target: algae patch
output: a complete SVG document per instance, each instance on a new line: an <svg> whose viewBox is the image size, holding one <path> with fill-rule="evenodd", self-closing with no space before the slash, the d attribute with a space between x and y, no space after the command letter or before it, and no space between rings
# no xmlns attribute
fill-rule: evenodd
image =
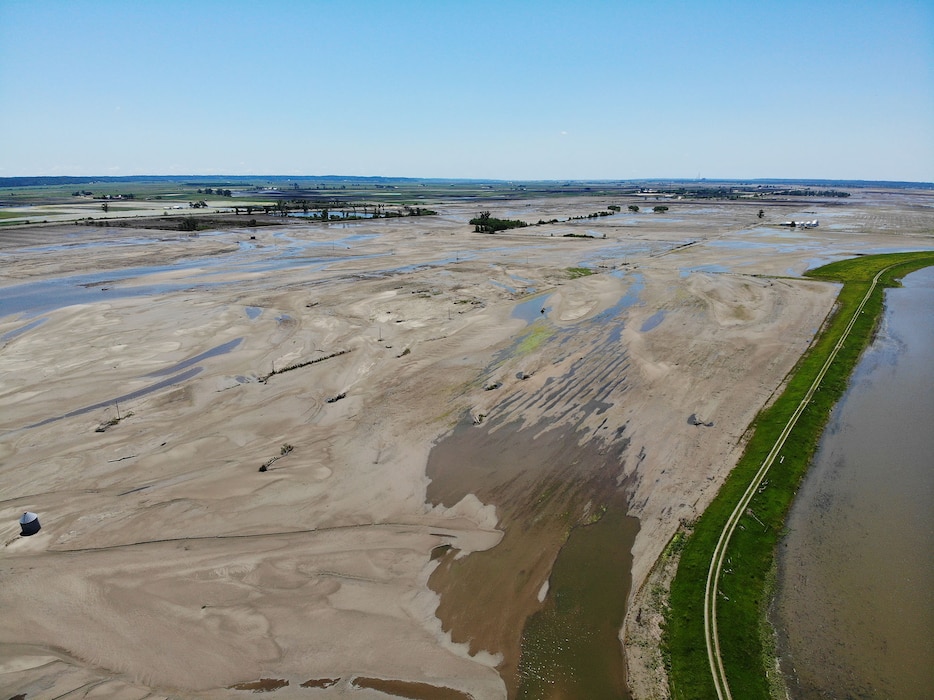
<svg viewBox="0 0 934 700"><path fill-rule="evenodd" d="M555 334L555 329L549 324L545 322L535 322L530 326L528 331L519 341L514 352L514 356L519 357L527 355L533 352L539 348Z"/></svg>

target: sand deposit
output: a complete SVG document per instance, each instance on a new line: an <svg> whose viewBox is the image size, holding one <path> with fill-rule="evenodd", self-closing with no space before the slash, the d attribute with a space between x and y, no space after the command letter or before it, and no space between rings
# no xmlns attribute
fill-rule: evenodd
<svg viewBox="0 0 934 700"><path fill-rule="evenodd" d="M196 236L67 226L0 232L3 314L0 318L0 690L28 697L240 697L261 689L274 697L389 697L436 687L474 698L504 698L511 683L499 671L518 650L502 635L470 643L437 612L445 592L428 581L442 560L495 550L525 511L480 483L453 503L432 502L427 467L432 446L465 422L483 430L564 431L581 453L611 455L600 473L622 491L639 527L633 546L632 597L677 527L702 511L741 452L745 428L776 391L833 307L836 287L799 278L808 267L852 254L933 247L930 203L878 192L845 202L776 204L759 220L752 205L672 203L666 215L626 214L489 235L472 233L473 205L441 203L437 217L228 230ZM607 205L590 199L553 198L483 207L530 221L584 215ZM509 606L534 611L562 535L557 533ZM20 538L18 518L26 510L40 514L42 531ZM790 230L776 224L794 217L822 220L819 229ZM26 311L12 309L14 293L42 298ZM589 266L596 274L571 280L568 267ZM473 613L508 618L511 608ZM582 519L589 505L570 500ZM42 283L69 278L57 291Z"/></svg>

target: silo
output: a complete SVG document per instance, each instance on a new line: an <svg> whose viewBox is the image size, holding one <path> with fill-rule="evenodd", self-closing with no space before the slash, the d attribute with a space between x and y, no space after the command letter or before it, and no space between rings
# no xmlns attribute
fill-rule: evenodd
<svg viewBox="0 0 934 700"><path fill-rule="evenodd" d="M21 536L29 536L38 532L41 528L37 513L25 512L19 521L21 526Z"/></svg>

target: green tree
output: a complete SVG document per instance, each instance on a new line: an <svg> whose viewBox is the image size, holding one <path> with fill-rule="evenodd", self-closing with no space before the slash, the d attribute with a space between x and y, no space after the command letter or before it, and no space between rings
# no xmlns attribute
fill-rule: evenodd
<svg viewBox="0 0 934 700"><path fill-rule="evenodd" d="M638 205L629 205L628 208L629 211L635 213L639 212L640 208Z"/></svg>
<svg viewBox="0 0 934 700"><path fill-rule="evenodd" d="M468 222L475 226L475 232L488 233L494 233L497 231L523 227L528 226L526 222L518 220L499 219L491 216L490 211L484 211Z"/></svg>
<svg viewBox="0 0 934 700"><path fill-rule="evenodd" d="M653 207L653 211L656 213L660 213L664 212L668 210L668 207L663 205L657 205Z"/></svg>

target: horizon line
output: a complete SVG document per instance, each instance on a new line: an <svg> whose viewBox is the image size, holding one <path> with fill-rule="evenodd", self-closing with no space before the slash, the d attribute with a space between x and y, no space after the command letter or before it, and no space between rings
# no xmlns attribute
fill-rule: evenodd
<svg viewBox="0 0 934 700"><path fill-rule="evenodd" d="M141 174L119 175L90 174L84 175L0 175L0 182L11 180L112 180L153 178L167 180L217 178L245 179L250 178L265 178L279 180L318 179L365 180L393 180L494 183L636 183L640 182L753 183L852 183L857 184L882 183L934 186L934 181L896 180L882 179L817 177L672 177L592 178L501 178L367 175L264 174L260 173L244 174L219 173L205 174L170 174L142 173Z"/></svg>

